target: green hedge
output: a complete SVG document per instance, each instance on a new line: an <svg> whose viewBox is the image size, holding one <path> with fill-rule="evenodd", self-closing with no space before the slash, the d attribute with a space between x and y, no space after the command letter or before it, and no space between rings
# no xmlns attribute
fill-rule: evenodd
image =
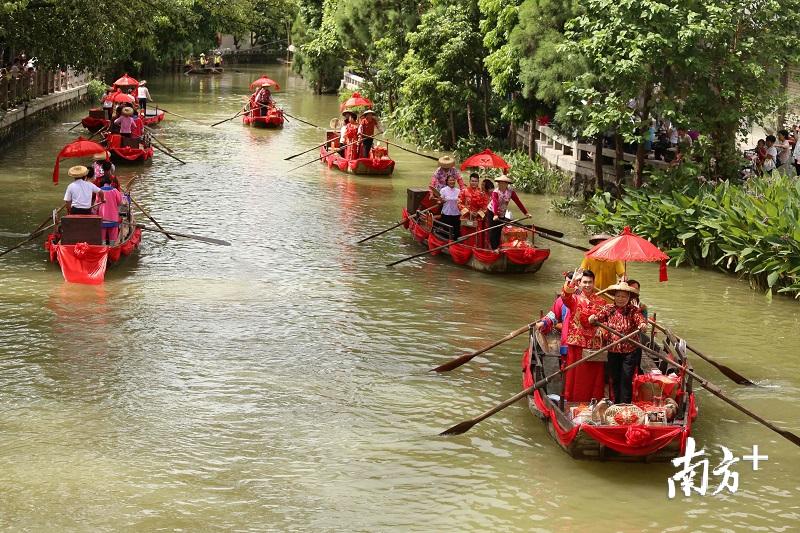
<svg viewBox="0 0 800 533"><path fill-rule="evenodd" d="M685 264L717 267L748 277L753 285L767 292L770 298L775 291L792 295L800 300L800 180L775 174L768 178L755 178L742 185L701 183L691 168L681 175L675 173L655 176L643 189L628 189L620 200L614 200L608 193L595 195L589 204L589 213L581 219L589 229L618 232L626 225L631 226L634 232L655 242L670 256L671 265Z"/></svg>

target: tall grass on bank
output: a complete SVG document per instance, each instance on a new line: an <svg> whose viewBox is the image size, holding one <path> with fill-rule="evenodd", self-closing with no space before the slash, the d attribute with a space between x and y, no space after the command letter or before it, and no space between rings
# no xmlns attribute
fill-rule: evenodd
<svg viewBox="0 0 800 533"><path fill-rule="evenodd" d="M583 224L594 230L619 231L626 225L631 226L634 232L650 239L667 252L672 265L714 266L747 277L753 286L766 291L769 298L775 292L788 294L800 299L800 179L776 175L766 178L754 178L742 185L701 183L690 168L683 173L655 175L644 188L626 190L622 198L616 201L608 194L597 194L590 200L588 212L582 219Z"/></svg>

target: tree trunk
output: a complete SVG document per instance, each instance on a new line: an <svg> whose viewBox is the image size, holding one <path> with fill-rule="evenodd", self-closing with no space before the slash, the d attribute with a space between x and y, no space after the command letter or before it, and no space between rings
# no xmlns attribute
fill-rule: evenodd
<svg viewBox="0 0 800 533"><path fill-rule="evenodd" d="M535 123L532 119L527 123L529 124L528 139L528 154L529 158L534 159L535 147L534 130L535 132Z"/></svg>
<svg viewBox="0 0 800 533"><path fill-rule="evenodd" d="M485 134L487 138L491 136L489 122L490 94L490 90L489 79L484 72L483 79L483 89L484 97L483 108L484 114L483 114Z"/></svg>
<svg viewBox="0 0 800 533"><path fill-rule="evenodd" d="M615 181L618 186L622 184L624 180L624 157L623 136L616 130L614 135L615 145L615 159L614 163L615 171Z"/></svg>
<svg viewBox="0 0 800 533"><path fill-rule="evenodd" d="M785 129L785 125L787 110L786 99L778 110L776 132ZM784 66L781 76L780 82L781 84L781 92L783 97L788 97L789 73L788 67Z"/></svg>
<svg viewBox="0 0 800 533"><path fill-rule="evenodd" d="M449 123L451 134L451 147L455 147L456 143L456 136L454 116L454 114L452 108L449 112Z"/></svg>
<svg viewBox="0 0 800 533"><path fill-rule="evenodd" d="M471 102L468 101L466 106L467 112L468 132L470 136L474 136L473 121L472 110L472 106Z"/></svg>
<svg viewBox="0 0 800 533"><path fill-rule="evenodd" d="M603 166L603 137L599 133L595 138L594 168L595 172L596 188L603 190L605 189Z"/></svg>
<svg viewBox="0 0 800 533"><path fill-rule="evenodd" d="M652 86L648 83L645 87L642 97L642 108L640 111L640 125L638 129L639 138L636 155L634 183L634 187L638 188L642 186L643 182L643 178L645 153L645 141L649 133L649 125L650 121L649 112L649 106L652 94Z"/></svg>

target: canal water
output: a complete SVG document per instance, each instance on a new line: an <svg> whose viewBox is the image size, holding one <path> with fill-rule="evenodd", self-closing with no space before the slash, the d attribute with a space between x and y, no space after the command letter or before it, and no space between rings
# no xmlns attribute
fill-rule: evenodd
<svg viewBox="0 0 800 533"><path fill-rule="evenodd" d="M201 124L168 115L157 134L187 165L181 165L157 152L151 164L119 168L122 181L139 174L132 194L166 229L230 240L231 248L146 233L138 256L109 272L104 286L67 285L38 242L0 258L0 525L12 530L463 531L685 531L701 529L787 531L800 524L798 448L703 391L694 435L716 467L725 445L739 458L756 446L768 457L755 472L751 462L737 462L738 491L711 495L723 478L709 473L708 494L667 499L667 479L677 470L670 465L627 465L574 461L559 449L522 402L505 410L460 437L440 438L437 433L459 421L476 415L520 391L523 336L444 376L428 372L432 366L507 334L550 306L563 271L576 267L581 253L553 243L551 258L536 275L494 277L459 268L440 258L423 258L388 269L383 264L420 250L401 229L358 246L354 242L397 221L409 186L426 186L435 164L421 157L392 148L398 167L392 179L347 176L314 163L293 171L291 167L316 158L316 150L287 162L283 158L323 141L323 132L290 119L283 131L244 128L239 119L208 128L242 108L249 82L264 73L281 83L275 98L290 114L324 126L339 110L336 96L316 96L282 66L238 67L218 77L167 76L148 80L154 101ZM632 275L643 282L643 301L691 344L757 382L760 387L738 387L698 358L694 367L733 398L781 426L800 433L800 306L785 297L769 301L732 276L703 270L670 269L670 282L658 284L658 265L630 265ZM0 244L4 250L39 224L60 202L69 179L63 163L61 183L53 187L50 176L57 151L77 135L67 131L86 111L73 110L47 129L3 149L0 159ZM586 243L580 224L549 211L550 197L522 195L538 224L563 230L573 242Z"/></svg>

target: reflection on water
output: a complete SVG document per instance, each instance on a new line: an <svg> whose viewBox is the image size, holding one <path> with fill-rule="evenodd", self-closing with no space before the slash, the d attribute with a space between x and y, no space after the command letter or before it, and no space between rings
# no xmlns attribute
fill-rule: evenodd
<svg viewBox="0 0 800 533"><path fill-rule="evenodd" d="M433 162L396 149L397 171L391 180L347 176L314 163L290 173L288 169L317 157L316 150L287 162L282 158L322 142L323 132L291 120L281 132L243 127L239 118L211 128L168 115L158 134L188 165L157 155L151 165L120 168L122 182L139 174L132 194L168 229L230 240L232 248L146 234L140 253L109 273L105 286L67 285L36 242L4 257L0 274L0 432L0 486L4 495L0 524L13 529L164 529L531 530L643 530L762 527L781 531L797 521L797 452L784 440L703 393L695 435L701 445L724 444L740 455L757 443L771 459L758 473L740 468L740 491L735 496L666 500L666 478L674 471L667 465L622 465L575 462L561 452L523 404L504 410L463 436L438 439L436 433L513 395L522 385L519 362L525 341L519 338L444 376L427 372L433 365L507 334L551 305L562 271L576 267L580 253L554 244L551 259L533 276L491 277L453 266L444 258L417 259L388 270L382 265L420 250L401 229L358 246L354 241L397 222L409 186L426 186ZM643 297L663 321L704 351L766 387L744 389L725 381L710 365L696 359L694 368L741 402L783 426L798 432L800 318L796 302L777 298L771 303L729 275L684 269L670 271L670 283L657 284L657 265L633 265L631 274L643 282ZM281 67L237 67L218 77L180 76L149 79L154 99L167 109L209 125L241 110L250 80L267 73L285 89L274 96L293 115L323 126L338 112L336 97L314 95ZM66 130L83 114L76 109L52 127L3 151L0 161L0 246L10 246L60 203L66 183L53 187L48 178L56 151L74 136ZM549 198L524 197L540 225L562 229L574 243L584 240L578 222L548 212Z"/></svg>

